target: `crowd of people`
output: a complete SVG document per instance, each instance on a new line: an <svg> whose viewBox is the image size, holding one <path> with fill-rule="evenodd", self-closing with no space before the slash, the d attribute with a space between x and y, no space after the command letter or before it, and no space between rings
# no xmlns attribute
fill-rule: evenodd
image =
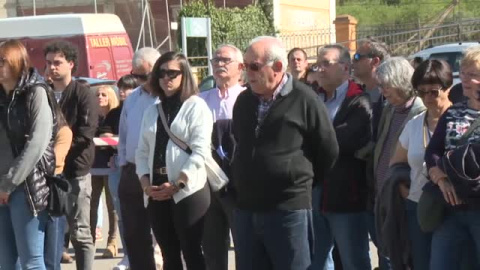
<svg viewBox="0 0 480 270"><path fill-rule="evenodd" d="M480 177L480 147L480 46L468 48L460 65L461 92L453 94L453 72L445 60L427 60L414 64L402 57L391 57L385 43L369 38L361 42L353 56L346 47L337 44L320 47L315 64L310 65L305 51L298 47L287 52L279 38L259 37L252 40L244 53L232 44L217 47L211 60L215 87L200 94L189 62L182 53L172 51L161 54L153 48L143 48L134 53L131 73L117 80L118 92L111 86L92 87L72 77L78 65L78 54L74 45L64 41L54 41L44 48L45 66L43 74L31 67L27 50L20 42L11 39L0 44L0 153L0 269L61 269L60 262L73 263L67 251L71 240L77 269L94 269L95 242L101 238L98 226L100 197L105 189L109 226L104 259L118 256L118 241L122 242L124 257L114 269L150 270L159 269L155 249L161 250L163 270L228 270L230 247L234 246L236 270L295 270L372 269L369 240L377 246L380 270L397 269L478 269L480 265ZM63 216L50 214L52 190L48 175L67 179L71 186L68 196L69 211ZM230 181L218 190L213 184L211 160L216 161ZM118 137L118 146L94 146L93 137Z"/></svg>

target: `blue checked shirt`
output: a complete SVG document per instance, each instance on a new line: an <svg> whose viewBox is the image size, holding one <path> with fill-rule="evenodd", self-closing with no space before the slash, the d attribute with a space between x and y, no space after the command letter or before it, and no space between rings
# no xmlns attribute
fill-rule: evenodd
<svg viewBox="0 0 480 270"><path fill-rule="evenodd" d="M288 76L289 75L285 74L281 82L274 92L271 99L267 100L264 99L260 97L259 98L258 112L257 121L257 125L255 130L256 136L258 136L260 128L267 114L273 103L276 99L287 82L288 80Z"/></svg>

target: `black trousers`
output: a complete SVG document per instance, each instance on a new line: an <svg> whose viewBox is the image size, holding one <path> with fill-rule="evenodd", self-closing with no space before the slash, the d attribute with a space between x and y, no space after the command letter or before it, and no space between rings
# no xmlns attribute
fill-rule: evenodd
<svg viewBox="0 0 480 270"><path fill-rule="evenodd" d="M147 208L151 226L157 241L161 249L164 263L163 270L183 270L181 256L182 252L188 270L205 270L206 268L201 245L203 234L204 217L210 204L210 192L208 182L205 187L199 191L185 198L176 204L173 200L159 201L149 200L149 204Z"/></svg>
<svg viewBox="0 0 480 270"><path fill-rule="evenodd" d="M212 192L211 197L211 204L205 218L203 241L203 247L207 268L210 270L228 270L228 252L230 248L230 228L232 231L232 235L235 242L235 234L233 218L234 200L233 196L228 193L222 195L218 192ZM236 257L236 263L238 260Z"/></svg>
<svg viewBox="0 0 480 270"><path fill-rule="evenodd" d="M143 193L138 177L136 173L134 164L129 163L122 168L121 176L118 190L122 217L124 226L124 238L128 251L128 256L131 270L155 270L154 253L149 221L147 212L144 206Z"/></svg>

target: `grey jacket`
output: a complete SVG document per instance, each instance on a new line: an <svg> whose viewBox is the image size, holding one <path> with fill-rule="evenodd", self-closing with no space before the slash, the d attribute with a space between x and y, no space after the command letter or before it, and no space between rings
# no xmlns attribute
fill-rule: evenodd
<svg viewBox="0 0 480 270"><path fill-rule="evenodd" d="M379 192L375 206L375 225L377 236L377 247L380 253L390 258L391 265L393 270L398 270L407 269L410 254L407 219L405 209L405 200L401 195L398 188L400 183L404 183L410 186L410 168L408 163L397 163L390 167L389 172L389 176L380 192Z"/></svg>

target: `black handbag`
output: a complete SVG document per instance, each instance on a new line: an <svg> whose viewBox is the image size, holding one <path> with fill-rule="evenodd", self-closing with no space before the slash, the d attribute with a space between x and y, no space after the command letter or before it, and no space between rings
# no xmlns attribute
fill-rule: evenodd
<svg viewBox="0 0 480 270"><path fill-rule="evenodd" d="M72 210L73 206L70 202L69 198L72 190L72 187L69 181L62 176L57 176L49 175L45 174L45 178L49 187L50 191L48 199L47 212L52 216L56 216L56 217L70 214Z"/></svg>

